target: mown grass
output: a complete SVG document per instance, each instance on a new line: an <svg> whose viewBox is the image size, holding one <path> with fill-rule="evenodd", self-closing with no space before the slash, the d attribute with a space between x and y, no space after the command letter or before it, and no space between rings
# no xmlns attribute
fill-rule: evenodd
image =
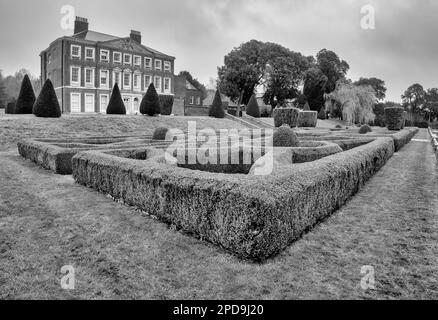
<svg viewBox="0 0 438 320"><path fill-rule="evenodd" d="M71 177L56 175L20 158L15 150L0 153L0 268L0 298L7 299L27 298L92 299L126 298L139 299L286 299L305 298L352 299L438 298L438 174L430 143L413 141L393 157L382 170L377 173L356 196L337 212L275 258L263 264L256 264L240 260L215 246L177 231L171 227L122 204L114 202L103 194L75 184ZM101 126L87 128L84 133L71 127L67 129L45 126L37 121L23 121L10 132L25 127L29 136L54 136L60 130L66 137L71 130L79 136L85 134L96 135ZM76 290L63 291L60 286L62 265L73 265L76 270ZM375 269L376 289L367 291L360 287L362 265L372 265ZM13 121L0 120L0 131L6 126L13 126ZM426 139L426 131L422 130L415 138ZM6 143L12 146L2 134L2 149ZM121 123L121 127L129 128L130 124ZM12 137L21 136L16 132Z"/></svg>

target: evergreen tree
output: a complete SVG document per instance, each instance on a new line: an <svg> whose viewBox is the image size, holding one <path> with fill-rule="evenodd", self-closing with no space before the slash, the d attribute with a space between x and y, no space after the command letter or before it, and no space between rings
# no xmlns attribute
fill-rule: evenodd
<svg viewBox="0 0 438 320"><path fill-rule="evenodd" d="M38 97L33 106L33 110L32 111L34 115L38 117L57 118L61 117L61 111L57 97L52 83L50 79L47 79Z"/></svg>
<svg viewBox="0 0 438 320"><path fill-rule="evenodd" d="M254 94L253 94L250 99L246 110L247 115L258 118L260 118L260 108L259 108L257 100Z"/></svg>
<svg viewBox="0 0 438 320"><path fill-rule="evenodd" d="M217 89L215 95L211 108L210 106L209 115L211 117L219 118L223 118L225 117L225 113L221 99L220 93Z"/></svg>
<svg viewBox="0 0 438 320"><path fill-rule="evenodd" d="M306 102L303 108L303 111L311 111L310 108L309 104L310 103Z"/></svg>
<svg viewBox="0 0 438 320"><path fill-rule="evenodd" d="M146 114L150 116L153 116L161 113L161 109L159 97L156 91L155 87L153 83L151 83L148 88L148 89L141 102L140 107L140 113L142 114Z"/></svg>
<svg viewBox="0 0 438 320"><path fill-rule="evenodd" d="M16 103L15 110L15 114L32 114L33 106L36 100L33 88L30 80L27 74L26 74L23 79L21 86L20 92Z"/></svg>
<svg viewBox="0 0 438 320"><path fill-rule="evenodd" d="M109 114L118 114L125 115L126 113L126 109L120 93L119 87L117 83L115 83L108 106L107 107L106 113Z"/></svg>

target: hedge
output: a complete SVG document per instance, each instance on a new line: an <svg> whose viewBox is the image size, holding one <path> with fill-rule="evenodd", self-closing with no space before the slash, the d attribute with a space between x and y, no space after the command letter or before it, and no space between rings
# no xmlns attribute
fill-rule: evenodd
<svg viewBox="0 0 438 320"><path fill-rule="evenodd" d="M53 85L50 79L47 79L43 86L39 95L33 106L32 112L35 116L39 117L52 118L57 118L61 117L61 111L56 93L55 92Z"/></svg>
<svg viewBox="0 0 438 320"><path fill-rule="evenodd" d="M221 246L239 257L262 261L280 252L305 232L335 211L357 192L368 179L385 164L395 151L391 138L377 138L375 141L349 151L333 155L316 161L303 164L286 166L277 174L266 176L214 173L188 169L168 164L159 156L153 156L153 151L147 150L145 160L128 159L96 151L81 152L72 158L73 176L77 183L93 188L123 201L129 205L135 205L149 214L184 231Z"/></svg>
<svg viewBox="0 0 438 320"><path fill-rule="evenodd" d="M168 95L160 95L159 98L161 109L161 115L171 115L172 113L174 100L174 96Z"/></svg>
<svg viewBox="0 0 438 320"><path fill-rule="evenodd" d="M160 100L154 85L155 84L151 83L148 88L148 89L141 102L140 107L140 113L144 115L154 116L160 114L161 110Z"/></svg>
<svg viewBox="0 0 438 320"><path fill-rule="evenodd" d="M405 122L404 108L400 107L387 107L389 108L385 108L385 118L388 130L400 130L403 128L404 120Z"/></svg>
<svg viewBox="0 0 438 320"><path fill-rule="evenodd" d="M273 146L276 147L295 147L299 146L299 142L298 138L296 134L290 127L286 125L282 125L281 127L276 130L275 131L273 135Z"/></svg>
<svg viewBox="0 0 438 320"><path fill-rule="evenodd" d="M35 102L36 98L34 92L31 82L27 74L26 74L23 79L21 86L19 95L16 104L14 113L17 114L32 114L33 106Z"/></svg>
<svg viewBox="0 0 438 320"><path fill-rule="evenodd" d="M316 111L301 111L298 116L298 127L316 127L317 123L317 115L318 115Z"/></svg>
<svg viewBox="0 0 438 320"><path fill-rule="evenodd" d="M246 110L247 115L257 118L260 118L261 116L260 109L256 98L254 94L253 94L250 99L247 105Z"/></svg>
<svg viewBox="0 0 438 320"><path fill-rule="evenodd" d="M8 102L6 107L5 110L5 114L14 114L15 112L15 102Z"/></svg>
<svg viewBox="0 0 438 320"><path fill-rule="evenodd" d="M212 117L219 118L223 118L225 117L225 113L221 98L220 93L217 89L216 91L213 102L209 110L209 116Z"/></svg>
<svg viewBox="0 0 438 320"><path fill-rule="evenodd" d="M297 127L298 121L298 116L300 112L300 109L296 108L275 108L273 112L275 127L280 127L285 124L289 125L292 129L293 128Z"/></svg>

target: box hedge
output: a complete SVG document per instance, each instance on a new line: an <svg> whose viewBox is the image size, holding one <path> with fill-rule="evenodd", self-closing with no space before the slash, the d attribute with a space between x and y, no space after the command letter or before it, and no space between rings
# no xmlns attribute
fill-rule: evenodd
<svg viewBox="0 0 438 320"><path fill-rule="evenodd" d="M306 231L335 211L354 195L369 178L384 165L394 152L394 146L391 138L377 138L375 141L349 151L333 155L316 161L303 164L286 166L277 174L266 176L214 173L188 169L168 164L152 150L147 149L145 160L130 159L95 151L80 152L72 158L74 180L81 184L93 188L123 201L129 205L134 205L163 221L171 224L184 231L214 243L240 257L260 261L267 259L283 250Z"/></svg>
<svg viewBox="0 0 438 320"><path fill-rule="evenodd" d="M388 130L399 130L403 129L405 120L404 109L405 108L399 107L387 107L389 108L385 108L385 120Z"/></svg>
<svg viewBox="0 0 438 320"><path fill-rule="evenodd" d="M298 127L316 127L317 123L318 118L317 120L318 113L315 111L300 111L298 117Z"/></svg>
<svg viewBox="0 0 438 320"><path fill-rule="evenodd" d="M297 127L298 121L298 116L300 112L300 109L296 108L275 108L273 111L273 115L274 119L275 127L280 127L285 124L292 128L293 128Z"/></svg>

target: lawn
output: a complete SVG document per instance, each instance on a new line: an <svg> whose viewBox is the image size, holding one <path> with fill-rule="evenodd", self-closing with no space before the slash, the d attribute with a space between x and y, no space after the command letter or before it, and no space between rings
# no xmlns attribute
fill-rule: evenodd
<svg viewBox="0 0 438 320"><path fill-rule="evenodd" d="M103 194L75 184L71 176L56 175L20 158L15 148L15 142L22 137L46 137L149 133L153 128L171 123L176 127L185 127L188 118L171 117L150 118L144 117L66 116L58 120L36 119L31 116L2 116L0 120L1 144L0 191L0 298L61 299L309 299L326 298L381 299L438 298L438 174L435 158L425 130L421 130L413 141L392 157L383 169L376 174L354 198L338 211L275 258L261 264L243 261L213 245L179 232L135 209L113 201ZM71 291L62 290L60 286L62 265L75 266L76 289ZM360 285L362 268L366 264L375 268L375 290L363 290ZM235 127L236 123L225 120L198 118L200 123L217 129Z"/></svg>

